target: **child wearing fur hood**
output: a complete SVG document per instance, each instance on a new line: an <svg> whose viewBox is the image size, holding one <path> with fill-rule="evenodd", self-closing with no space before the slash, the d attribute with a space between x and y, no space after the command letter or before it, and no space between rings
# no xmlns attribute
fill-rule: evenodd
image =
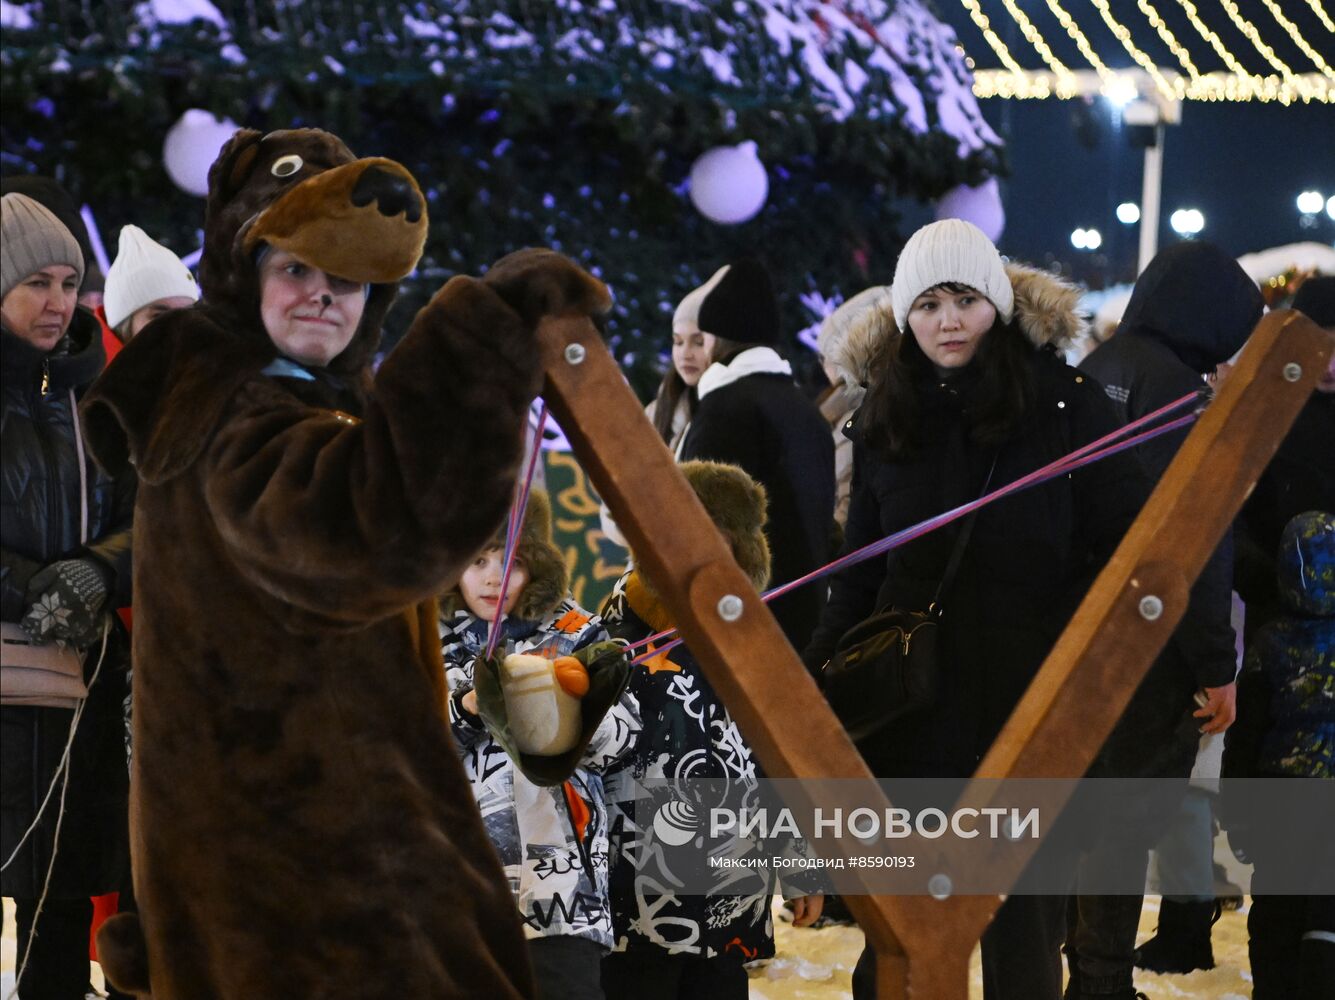
<svg viewBox="0 0 1335 1000"><path fill-rule="evenodd" d="M499 536L476 557L441 603L440 634L448 687L450 723L490 839L499 854L519 911L542 998L601 996L598 986L601 956L613 944L608 895L608 829L602 772L627 752L639 728L635 699L627 693L615 704L599 724L577 770L563 785L542 787L527 779L481 722L474 690L474 659L484 651L499 602L502 613L498 650L561 657L608 637L600 619L581 609L568 595L568 570L552 539L550 503L545 491L532 491L509 582L503 597L504 536Z"/></svg>
<svg viewBox="0 0 1335 1000"><path fill-rule="evenodd" d="M721 800L736 808L751 808L763 794L763 773L748 744L688 648L682 644L633 668L629 688L639 703L642 724L627 759L607 775L612 847L611 899L618 949L603 962L603 987L609 1000L634 997L745 998L749 992L745 963L774 956L771 904L775 878L768 859L801 850L801 841L770 842L742 840L700 846L700 818ZM766 490L738 467L706 461L686 461L679 467L758 590L767 585L771 553L765 536ZM612 636L636 642L673 626L666 609L638 568L620 578L602 612ZM810 926L821 914L820 876L804 872L784 878L785 895L795 899L794 925ZM714 867L719 854L745 862L743 867Z"/></svg>

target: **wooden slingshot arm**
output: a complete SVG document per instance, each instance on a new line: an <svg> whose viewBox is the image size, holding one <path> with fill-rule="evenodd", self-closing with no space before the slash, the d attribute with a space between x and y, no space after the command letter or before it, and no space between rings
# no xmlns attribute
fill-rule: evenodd
<svg viewBox="0 0 1335 1000"><path fill-rule="evenodd" d="M582 318L548 318L539 326L538 337L546 378L543 396L598 493L603 498L714 689L722 698L770 778L860 778L859 804L882 810L890 805L807 671L677 467L591 322ZM912 900L906 897L848 896L848 904L864 929L889 954L900 953L900 962L880 980L893 975L902 983L906 969L892 926L904 925Z"/></svg>
<svg viewBox="0 0 1335 1000"><path fill-rule="evenodd" d="M1142 512L1086 597L981 766L977 777L1078 777L1087 768L1185 610L1187 591L1302 406L1331 353L1331 338L1302 315L1282 310L1263 319L1219 395L1197 423ZM599 494L603 497L706 675L732 713L770 778L865 778L868 792L861 804L880 812L889 804L814 683L674 464L594 327L585 318L548 318L537 331L547 379L543 395ZM846 899L878 954L878 991L883 998L966 999L969 953L1001 902L996 896L946 898L849 895ZM987 862L985 849L949 859L961 871ZM984 804L991 792L972 784L961 801Z"/></svg>

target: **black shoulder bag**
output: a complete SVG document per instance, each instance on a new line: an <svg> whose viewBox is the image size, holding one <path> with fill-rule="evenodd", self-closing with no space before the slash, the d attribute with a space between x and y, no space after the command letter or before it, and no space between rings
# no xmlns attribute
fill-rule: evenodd
<svg viewBox="0 0 1335 1000"><path fill-rule="evenodd" d="M942 612L939 600L954 580L979 511L975 510L964 520L943 576L926 611L910 611L892 607L880 610L847 631L836 645L835 654L823 669L823 688L826 698L855 743L871 737L897 718L925 709L937 700L943 675L937 652L938 631ZM986 495L997 463L995 457L980 495Z"/></svg>

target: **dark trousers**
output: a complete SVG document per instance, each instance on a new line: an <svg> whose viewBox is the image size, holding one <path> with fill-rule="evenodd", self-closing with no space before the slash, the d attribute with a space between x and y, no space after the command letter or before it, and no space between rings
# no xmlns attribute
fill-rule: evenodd
<svg viewBox="0 0 1335 1000"><path fill-rule="evenodd" d="M1125 995L1133 986L1133 955L1144 896L1138 895L1094 895L1072 896L1069 902L1065 951L1070 967L1072 988L1068 994L1074 997L1109 995Z"/></svg>
<svg viewBox="0 0 1335 1000"><path fill-rule="evenodd" d="M33 936L33 917L36 910L37 899L15 899L17 940L16 970L23 964L24 952L31 937L32 944L19 986L19 1000L83 1000L90 987L89 935L93 910L90 898L52 900L49 896L43 905Z"/></svg>
<svg viewBox="0 0 1335 1000"><path fill-rule="evenodd" d="M1065 951L1071 978L1068 997L1124 995L1132 991L1135 948L1151 847L1163 836L1187 791L1191 757L1184 755L1178 763L1183 776L1144 783L1126 783L1098 803L1093 815L1082 818L1096 830L1092 843L1077 863L1074 896L1068 909Z"/></svg>
<svg viewBox="0 0 1335 1000"><path fill-rule="evenodd" d="M539 1000L605 1000L600 981L603 947L590 940L569 936L549 936L528 940L527 944Z"/></svg>
<svg viewBox="0 0 1335 1000"><path fill-rule="evenodd" d="M1060 896L1018 895L1007 898L982 938L982 970L985 1000L1056 1000L1061 997L1062 981L1060 949L1065 929L1065 898ZM866 946L853 972L853 993L855 1000L875 1000L876 992L874 951Z"/></svg>
<svg viewBox="0 0 1335 1000"><path fill-rule="evenodd" d="M645 949L633 952L611 953L602 960L602 985L608 1000L747 1000L749 993L748 977L744 966L734 957L703 958L689 955L670 955L665 951Z"/></svg>

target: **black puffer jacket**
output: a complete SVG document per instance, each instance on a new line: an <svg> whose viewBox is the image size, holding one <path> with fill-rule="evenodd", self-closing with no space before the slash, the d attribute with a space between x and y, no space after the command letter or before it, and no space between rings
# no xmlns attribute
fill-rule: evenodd
<svg viewBox="0 0 1335 1000"><path fill-rule="evenodd" d="M0 334L3 350L0 377L0 539L3 554L0 575L0 615L7 624L17 622L29 607L26 590L30 577L49 563L64 558L93 557L115 578L108 609L129 604L130 570L130 524L134 495L133 476L112 480L87 459L89 545L80 546L80 485L70 392L79 399L105 363L98 324L92 315L77 309L64 343L46 356L5 329ZM68 899L119 889L128 863L125 810L128 785L122 712L128 644L115 632L81 720L73 748L64 822L51 893ZM64 751L73 712L61 709L5 706L0 712L0 852L7 858L33 819ZM2 875L3 895L32 898L40 894L50 860L57 809L54 797L41 827ZM98 659L95 647L85 666L89 678Z"/></svg>
<svg viewBox="0 0 1335 1000"><path fill-rule="evenodd" d="M1140 466L1128 457L1116 456L981 508L952 588L943 595L942 663L948 677L941 700L928 711L900 720L863 751L875 775L886 777L961 777L971 775L1148 493ZM1043 272L1012 265L1007 269L1015 294L1017 325L1036 348L1029 361L1037 390L1034 405L1018 430L998 449L972 441L966 426L977 374L967 369L945 384L924 367L920 394L923 452L913 459L888 461L868 445L856 424L847 432L855 443L853 490L844 549L849 552L978 496L995 457L991 489L1002 486L1113 430L1118 422L1100 386L1062 363L1051 349L1077 332L1076 291ZM940 583L961 521L834 576L829 603L804 658L814 670L828 660L841 634L882 606L926 609ZM867 383L874 375L871 365L884 338L900 336L888 307L870 311L846 337L838 363Z"/></svg>

